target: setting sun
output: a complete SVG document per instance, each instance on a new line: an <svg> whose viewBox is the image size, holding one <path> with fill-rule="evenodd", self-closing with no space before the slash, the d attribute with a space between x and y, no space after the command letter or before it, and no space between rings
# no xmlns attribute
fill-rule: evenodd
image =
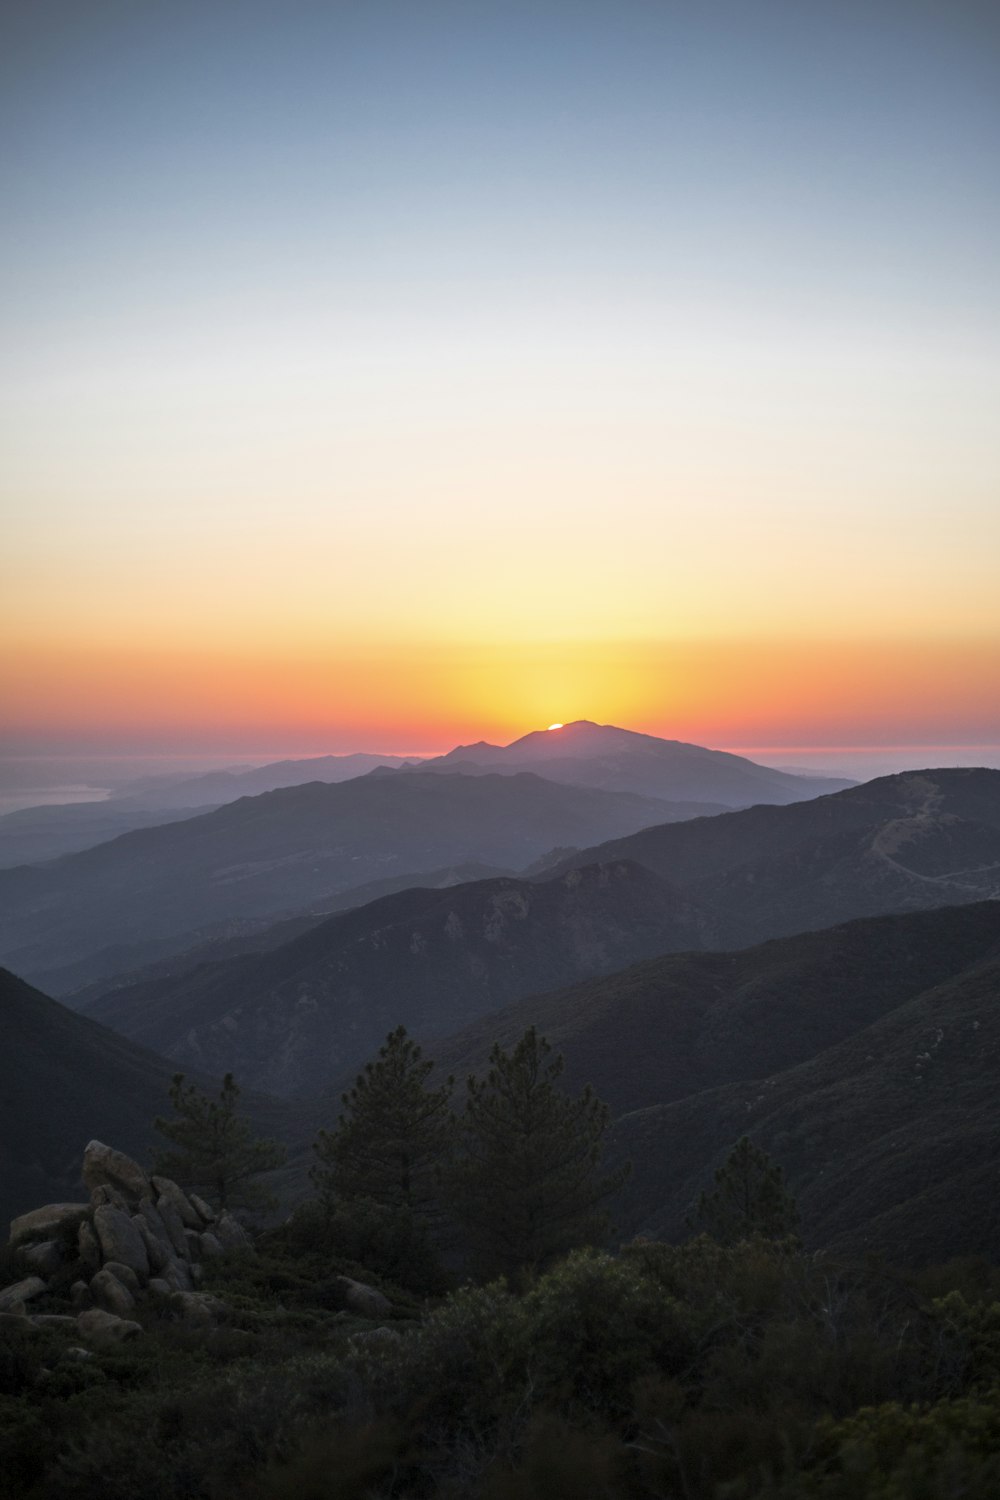
<svg viewBox="0 0 1000 1500"><path fill-rule="evenodd" d="M548 726L548 730L550 731L562 729L564 727L562 723L553 723Z"/></svg>

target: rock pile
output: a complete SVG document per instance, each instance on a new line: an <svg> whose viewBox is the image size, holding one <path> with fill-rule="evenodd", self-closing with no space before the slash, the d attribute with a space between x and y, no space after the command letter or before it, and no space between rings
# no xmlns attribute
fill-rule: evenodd
<svg viewBox="0 0 1000 1500"><path fill-rule="evenodd" d="M135 1160L97 1141L90 1141L84 1153L82 1175L90 1202L51 1204L12 1221L9 1244L19 1249L32 1274L0 1291L0 1322L16 1317L18 1324L75 1323L80 1336L94 1344L113 1344L140 1335L143 1331L134 1314L151 1297L166 1298L179 1317L194 1326L213 1324L225 1307L216 1298L198 1291L204 1261L232 1249L246 1249L252 1244L243 1227L226 1211L218 1215L197 1195L185 1193L173 1180L157 1176L148 1177ZM57 1284L67 1294L75 1312L71 1315L31 1313L31 1304Z"/></svg>

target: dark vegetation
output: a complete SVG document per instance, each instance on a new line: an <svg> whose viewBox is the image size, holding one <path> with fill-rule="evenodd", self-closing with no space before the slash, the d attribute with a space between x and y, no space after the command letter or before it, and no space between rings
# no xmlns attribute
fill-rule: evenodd
<svg viewBox="0 0 1000 1500"><path fill-rule="evenodd" d="M728 1246L702 1235L681 1246L639 1241L618 1250L578 1249L513 1287L501 1280L443 1290L437 1269L399 1254L398 1214L357 1205L338 1219L314 1210L261 1237L256 1255L232 1254L211 1264L206 1283L230 1308L224 1326L190 1331L153 1306L143 1339L84 1357L60 1328L2 1328L0 1343L0 1485L20 1500L206 1500L292 1496L315 1500L449 1496L459 1500L550 1500L595 1494L618 1500L993 1500L1000 1478L1000 1273L984 1262L963 1262L907 1273L872 1260L848 1260L754 1233ZM336 1277L362 1271L391 1297L392 1310L374 1325L344 1308Z"/></svg>

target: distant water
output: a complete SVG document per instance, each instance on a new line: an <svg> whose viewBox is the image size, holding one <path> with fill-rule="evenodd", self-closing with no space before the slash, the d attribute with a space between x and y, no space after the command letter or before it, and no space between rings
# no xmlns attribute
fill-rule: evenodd
<svg viewBox="0 0 1000 1500"><path fill-rule="evenodd" d="M102 802L109 799L110 789L76 784L33 788L22 788L15 792L0 792L0 816L12 812L31 807Z"/></svg>

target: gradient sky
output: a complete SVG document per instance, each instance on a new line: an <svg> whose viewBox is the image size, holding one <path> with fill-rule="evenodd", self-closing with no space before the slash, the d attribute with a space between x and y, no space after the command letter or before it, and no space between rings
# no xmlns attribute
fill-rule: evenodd
<svg viewBox="0 0 1000 1500"><path fill-rule="evenodd" d="M0 669L8 747L18 753L71 747L241 750L432 749L585 716L717 745L1000 744L1000 13L994 3L852 0L451 3L40 0L5 7L0 25L0 121L5 231L0 249L3 533Z"/></svg>

